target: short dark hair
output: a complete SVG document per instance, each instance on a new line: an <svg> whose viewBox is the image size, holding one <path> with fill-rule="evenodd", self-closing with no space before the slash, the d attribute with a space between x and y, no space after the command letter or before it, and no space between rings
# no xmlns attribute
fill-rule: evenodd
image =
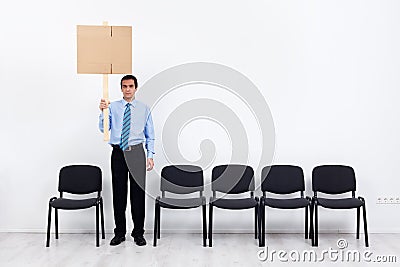
<svg viewBox="0 0 400 267"><path fill-rule="evenodd" d="M135 85L135 88L138 88L138 83L136 77L132 75L125 75L121 80L120 84L122 89L122 82L125 80L133 80Z"/></svg>

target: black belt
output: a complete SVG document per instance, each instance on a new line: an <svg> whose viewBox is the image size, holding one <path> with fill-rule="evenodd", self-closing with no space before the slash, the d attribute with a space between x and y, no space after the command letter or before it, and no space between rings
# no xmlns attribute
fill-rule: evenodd
<svg viewBox="0 0 400 267"><path fill-rule="evenodd" d="M139 143L139 144L128 146L126 150L124 151L129 151L133 149L138 148L143 146L143 143ZM120 146L115 144L110 145L115 149L121 150Z"/></svg>

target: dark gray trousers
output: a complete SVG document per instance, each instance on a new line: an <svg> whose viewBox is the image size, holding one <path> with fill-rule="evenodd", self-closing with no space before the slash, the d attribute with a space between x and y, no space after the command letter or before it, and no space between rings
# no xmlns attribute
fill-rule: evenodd
<svg viewBox="0 0 400 267"><path fill-rule="evenodd" d="M145 189L146 167L146 160L143 145L142 144L133 147L130 151L123 152L118 146L113 145L113 149L111 159L113 204L115 227L114 232L116 236L125 236L126 232L126 218L125 216L127 203L128 185L128 178L129 176L131 213L134 226L132 233L133 236L142 236L144 232L145 206Z"/></svg>

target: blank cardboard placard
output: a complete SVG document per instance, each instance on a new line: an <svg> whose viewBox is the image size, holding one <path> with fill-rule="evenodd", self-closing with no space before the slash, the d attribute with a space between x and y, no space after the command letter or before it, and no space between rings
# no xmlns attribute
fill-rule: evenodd
<svg viewBox="0 0 400 267"><path fill-rule="evenodd" d="M103 26L77 25L77 72L84 74L113 74L132 73L132 26Z"/></svg>
<svg viewBox="0 0 400 267"><path fill-rule="evenodd" d="M103 22L103 26L81 25L77 25L77 72L80 74L103 74L103 99L108 100L108 74L115 74L132 73L132 27L128 26L108 26L108 22ZM104 108L103 112L104 140L109 141L109 110Z"/></svg>

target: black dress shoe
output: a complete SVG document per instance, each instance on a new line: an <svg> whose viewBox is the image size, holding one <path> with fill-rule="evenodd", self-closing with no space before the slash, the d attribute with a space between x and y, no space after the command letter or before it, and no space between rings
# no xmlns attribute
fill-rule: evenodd
<svg viewBox="0 0 400 267"><path fill-rule="evenodd" d="M110 244L111 246L115 246L118 245L124 241L125 241L125 237L123 236L113 236L115 237L111 240Z"/></svg>
<svg viewBox="0 0 400 267"><path fill-rule="evenodd" d="M135 245L141 246L145 246L147 243L144 237L142 236L136 236L138 237L134 237L134 242L137 244Z"/></svg>

